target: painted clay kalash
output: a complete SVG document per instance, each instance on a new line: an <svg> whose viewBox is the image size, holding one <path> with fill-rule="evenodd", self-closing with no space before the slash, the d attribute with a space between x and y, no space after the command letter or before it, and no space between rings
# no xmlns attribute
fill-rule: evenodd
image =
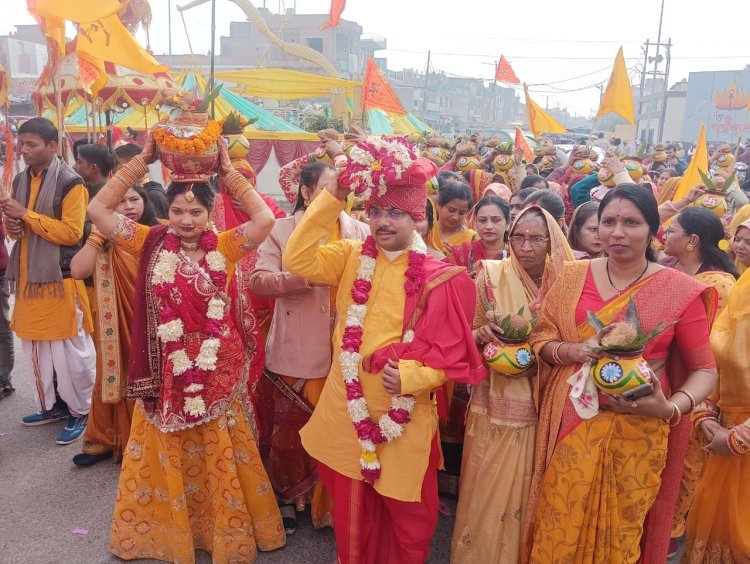
<svg viewBox="0 0 750 564"><path fill-rule="evenodd" d="M517 375L523 372L533 365L535 361L534 354L528 342L528 338L535 322L534 317L530 320L523 316L525 308L524 307L516 314L498 312L493 308L486 313L486 318L488 322L494 323L502 329L502 334L495 334L495 340L486 344L483 350L483 357L491 368L498 373L508 375Z"/></svg>
<svg viewBox="0 0 750 564"><path fill-rule="evenodd" d="M590 376L596 386L602 391L608 394L622 396L629 401L649 395L654 391L649 365L642 355L647 343L674 325L677 321L670 324L659 323L647 334L642 328L635 304L631 299L628 304L625 320L613 324L612 328L601 340L601 346L595 349L602 352L602 356L591 367ZM605 326L594 313L590 311L587 314L589 324L599 333Z"/></svg>

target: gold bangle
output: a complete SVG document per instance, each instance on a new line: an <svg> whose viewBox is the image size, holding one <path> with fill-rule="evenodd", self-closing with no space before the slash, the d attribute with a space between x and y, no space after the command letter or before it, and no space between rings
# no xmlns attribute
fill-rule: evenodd
<svg viewBox="0 0 750 564"><path fill-rule="evenodd" d="M677 389L672 396L673 398L675 393L681 393L686 396L689 400L690 404L690 408L688 412L691 412L695 410L696 406L696 401L694 397L691 393L686 390L682 389Z"/></svg>
<svg viewBox="0 0 750 564"><path fill-rule="evenodd" d="M129 188L138 183L148 171L148 167L143 159L140 155L137 155L118 170L114 177Z"/></svg>
<svg viewBox="0 0 750 564"><path fill-rule="evenodd" d="M681 411L679 407L675 402L669 401L669 402L673 407L672 413L667 421L670 427L676 427L680 422L682 415ZM672 420L675 416L675 411L677 416L677 421L672 424Z"/></svg>
<svg viewBox="0 0 750 564"><path fill-rule="evenodd" d="M105 239L101 234L95 233L91 233L87 239L86 244L94 248L98 251L103 251L103 246Z"/></svg>
<svg viewBox="0 0 750 564"><path fill-rule="evenodd" d="M242 174L235 170L232 171L223 178L227 189L227 193L234 196L238 195L244 189L253 187Z"/></svg>
<svg viewBox="0 0 750 564"><path fill-rule="evenodd" d="M558 352L560 348L560 347L565 343L561 341L553 348L552 353L553 362L554 362L561 365L563 364L562 360L559 356Z"/></svg>

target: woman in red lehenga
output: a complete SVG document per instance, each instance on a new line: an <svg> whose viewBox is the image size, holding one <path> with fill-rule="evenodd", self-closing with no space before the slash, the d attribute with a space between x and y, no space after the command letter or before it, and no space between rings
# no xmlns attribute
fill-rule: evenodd
<svg viewBox="0 0 750 564"><path fill-rule="evenodd" d="M230 288L236 291L230 298L237 301L237 307L240 314L238 327L251 360L248 381L250 399L254 409L257 413L258 384L265 367L265 343L273 312L274 300L262 298L249 287L249 279L258 259L258 250L253 250L238 262L235 272L237 283ZM228 231L252 219L242 209L241 203L227 192L226 183L220 178L220 193L215 197L211 217L218 231ZM232 165L253 187L257 187L257 177L252 165L243 158L232 158ZM272 198L258 191L258 195L267 205L277 219L286 218L285 214ZM262 422L257 420L259 436L263 436Z"/></svg>
<svg viewBox="0 0 750 564"><path fill-rule="evenodd" d="M114 211L129 185L145 174L147 163L156 161L155 142L150 135L144 150L113 177L89 205L88 212L97 228L125 251L140 256L127 395L137 399L129 442L125 451L115 504L110 545L113 553L124 559L150 558L181 563L194 563L196 548L210 552L214 563L254 562L258 550L273 550L285 545L285 535L273 492L258 454L247 387L249 360L237 326L237 303L231 300L235 264L265 239L275 223L272 212L241 175L232 168L223 140L219 139L220 159L219 171L231 194L237 196L252 221L217 234L209 224L214 192L198 175L171 184L167 192L170 225L141 226Z"/></svg>

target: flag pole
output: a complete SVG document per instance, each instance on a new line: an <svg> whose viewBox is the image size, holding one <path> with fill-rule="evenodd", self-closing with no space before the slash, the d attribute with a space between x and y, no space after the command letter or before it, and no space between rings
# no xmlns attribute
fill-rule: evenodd
<svg viewBox="0 0 750 564"><path fill-rule="evenodd" d="M495 65L495 71L496 71L491 91L491 104L492 112L490 121L492 126L494 125L496 113L496 98L495 96L497 80L497 71L499 63L499 59Z"/></svg>
<svg viewBox="0 0 750 564"><path fill-rule="evenodd" d="M735 159L738 157L739 149L742 139L742 137L748 125L748 119L750 116L750 103L746 108L746 112L742 128L741 127L739 138L735 150Z"/></svg>
<svg viewBox="0 0 750 564"><path fill-rule="evenodd" d="M215 77L215 40L216 24L215 26L216 18L216 0L212 0L211 23L211 50L210 71L209 92L213 93ZM215 119L215 102L212 98L211 105L211 119Z"/></svg>

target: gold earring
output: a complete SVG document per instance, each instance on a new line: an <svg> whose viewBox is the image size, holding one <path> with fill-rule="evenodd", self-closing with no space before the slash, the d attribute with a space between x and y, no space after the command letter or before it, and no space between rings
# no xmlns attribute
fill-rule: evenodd
<svg viewBox="0 0 750 564"><path fill-rule="evenodd" d="M691 252L694 250L694 246L692 245L687 245L687 250Z"/></svg>

